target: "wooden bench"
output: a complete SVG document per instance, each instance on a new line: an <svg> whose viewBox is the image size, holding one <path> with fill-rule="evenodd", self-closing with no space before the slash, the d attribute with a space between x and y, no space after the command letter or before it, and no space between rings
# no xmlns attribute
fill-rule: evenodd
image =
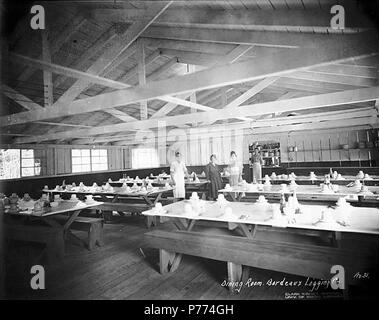
<svg viewBox="0 0 379 320"><path fill-rule="evenodd" d="M88 233L87 246L89 250L93 250L96 245L101 246L104 244L103 237L103 218L81 217L77 217L70 227L73 230L84 231ZM58 215L54 217L55 220L63 225L70 217L62 215Z"/></svg>
<svg viewBox="0 0 379 320"><path fill-rule="evenodd" d="M239 282L242 278L242 266L248 266L319 279L330 280L332 276L331 271L332 265L341 265L345 268L346 282L348 284L348 276L352 276L358 270L366 270L373 267L373 260L377 264L377 257L374 252L367 250L354 251L327 246L267 241L246 238L244 237L208 234L198 232L182 231L177 230L173 231L155 230L145 234L145 239L148 246L159 249L160 273L173 272L178 268L181 258L181 254L185 254L227 262L228 276L228 281Z"/></svg>
<svg viewBox="0 0 379 320"><path fill-rule="evenodd" d="M42 226L25 225L13 224L5 224L4 227L5 239L10 240L22 241L31 242L41 243L45 244L44 254L46 258L48 263L63 259L65 249L64 242L63 229L59 228L55 228Z"/></svg>

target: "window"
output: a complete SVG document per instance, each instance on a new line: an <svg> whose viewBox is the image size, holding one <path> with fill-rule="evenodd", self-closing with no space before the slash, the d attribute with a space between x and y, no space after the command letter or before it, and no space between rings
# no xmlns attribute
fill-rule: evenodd
<svg viewBox="0 0 379 320"><path fill-rule="evenodd" d="M159 167L159 160L158 155L156 149L152 148L135 148L137 149L132 149L132 167L133 169L144 168L155 167Z"/></svg>
<svg viewBox="0 0 379 320"><path fill-rule="evenodd" d="M108 169L107 149L72 149L72 173L81 172L97 171L104 170Z"/></svg>
<svg viewBox="0 0 379 320"><path fill-rule="evenodd" d="M22 149L21 152L21 177L40 175L41 171L41 164L40 159L35 159L34 150L32 149Z"/></svg>
<svg viewBox="0 0 379 320"><path fill-rule="evenodd" d="M91 150L91 165L92 171L108 170L108 163L107 150L105 149L95 149Z"/></svg>
<svg viewBox="0 0 379 320"><path fill-rule="evenodd" d="M0 149L0 179L5 179L20 178L20 149Z"/></svg>
<svg viewBox="0 0 379 320"><path fill-rule="evenodd" d="M41 158L35 159L35 150L31 149L0 149L0 179L13 179L22 177L35 176L41 174Z"/></svg>

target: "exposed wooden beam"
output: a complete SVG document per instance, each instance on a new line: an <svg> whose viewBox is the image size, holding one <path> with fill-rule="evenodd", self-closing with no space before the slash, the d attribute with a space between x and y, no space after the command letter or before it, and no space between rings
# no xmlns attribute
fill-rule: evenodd
<svg viewBox="0 0 379 320"><path fill-rule="evenodd" d="M160 48L161 54L164 56L172 57L177 58L178 62L181 63L192 65L197 65L210 66L218 59L222 57L219 55L210 54L190 51L186 51L171 49Z"/></svg>
<svg viewBox="0 0 379 320"><path fill-rule="evenodd" d="M214 108L206 107L208 106L201 105L197 103L194 103L190 101L178 98L171 96L165 96L165 100L174 104L179 105L185 106L191 108L204 111L210 111L214 110Z"/></svg>
<svg viewBox="0 0 379 320"><path fill-rule="evenodd" d="M134 23L121 35L117 36L114 40L113 45L101 55L91 67L86 72L98 75L105 71L124 51L128 49L131 45L150 25L156 18L170 6L171 2L168 2L158 8L150 9L145 13L153 16L147 19L142 17L139 21ZM79 79L73 86L62 95L54 105L58 107L65 107L61 104L65 104L72 101L88 86L88 82Z"/></svg>
<svg viewBox="0 0 379 320"><path fill-rule="evenodd" d="M298 71L291 74L287 75L287 77L296 79L316 81L332 83L343 84L355 86L364 87L374 86L379 83L378 79L367 78L359 77L353 77L350 75L340 75L342 74L337 75L333 74L325 73L314 72L313 70L308 70L306 71Z"/></svg>
<svg viewBox="0 0 379 320"><path fill-rule="evenodd" d="M125 122L136 121L137 119L124 112L114 108L106 110L107 113L112 115L117 118Z"/></svg>
<svg viewBox="0 0 379 320"><path fill-rule="evenodd" d="M49 107L53 105L54 101L53 95L53 91L52 72L47 70L43 70L43 74L44 94L44 103L45 107ZM50 36L49 38L50 33L49 28L47 28L41 32L42 40L42 60L47 63L51 63L50 40Z"/></svg>
<svg viewBox="0 0 379 320"><path fill-rule="evenodd" d="M315 123L325 121L340 121L346 119L361 118L366 117L370 117L375 115L375 110L371 107L369 108L363 108L353 109L338 111L333 111L317 113L311 113L302 115L294 116L287 116L268 119L253 120L251 123L251 126L254 130L258 128L268 127L272 128L285 125L296 124Z"/></svg>
<svg viewBox="0 0 379 320"><path fill-rule="evenodd" d="M270 76L282 76L292 72L318 66L345 61L355 57L369 56L376 55L379 50L379 42L377 33L370 33L350 38L351 41L335 42L333 38L326 37L318 43L318 50L311 50L304 48L297 49L296 55L289 55L281 53L269 55L258 61L254 59L221 66L163 80L151 82L145 85L117 91L75 101L68 105L54 106L43 112L24 112L8 116L5 122L4 117L0 117L0 124L9 125L87 112L120 106L158 98L164 96L196 91L202 89L209 89L242 82L257 80ZM366 41L368 36L371 41Z"/></svg>
<svg viewBox="0 0 379 320"><path fill-rule="evenodd" d="M311 71L330 74L357 77L369 78L378 79L379 77L379 66L374 67L356 66L344 64L331 64L331 65L313 68L309 71Z"/></svg>
<svg viewBox="0 0 379 320"><path fill-rule="evenodd" d="M279 77L269 77L264 79L245 92L237 98L235 99L224 107L225 108L229 108L236 107L240 105L251 98L252 97L266 88L270 85L274 83L278 78ZM245 121L249 121L252 119L248 118L237 118Z"/></svg>
<svg viewBox="0 0 379 320"><path fill-rule="evenodd" d="M249 131L245 131L245 134L254 134L256 130L267 131L264 133L270 133L271 126L275 130L281 131L283 129L277 127L284 124L285 130L289 130L287 124L297 124L306 123L312 126L314 122L327 121L331 124L331 121L339 121L339 123L345 120L357 120L368 121L372 126L372 116L376 116L373 108L361 108L357 109L350 109L349 112L343 111L338 111L315 113L293 117L280 117L271 122L264 120L258 120L253 122L252 124L244 122L240 123L233 123L199 127L198 129L206 135L212 136L223 133L226 130L244 130L249 129ZM125 144L132 145L137 143L134 138L134 135L116 135L114 136L95 137L88 139L80 139L80 143L94 143L98 141L107 141L107 142L122 141L119 143L115 143L115 145L126 143ZM184 129L187 135L191 134L190 129ZM253 132L250 131L253 126Z"/></svg>
<svg viewBox="0 0 379 320"><path fill-rule="evenodd" d="M241 56L251 49L251 46L241 45L237 45L224 56L221 56L210 65L213 66L217 66L237 61ZM167 114L176 108L178 104L177 104L170 102L169 103L165 105L151 117L154 118L163 116ZM184 94L180 97L185 97L181 99L186 99L196 92L189 92L191 93Z"/></svg>
<svg viewBox="0 0 379 320"><path fill-rule="evenodd" d="M157 39L144 37L145 45L150 48L156 49L157 48L172 50L178 50L182 52L191 52L208 54L213 55L225 55L232 50L236 46L235 44L213 43L202 42L194 41L186 41L170 39Z"/></svg>
<svg viewBox="0 0 379 320"><path fill-rule="evenodd" d="M8 86L4 84L2 84L2 93L6 96L14 101L26 109L30 111L43 110L44 108L27 97L21 94L15 90Z"/></svg>
<svg viewBox="0 0 379 320"><path fill-rule="evenodd" d="M151 118L158 118L162 117L166 115L178 106L178 104L173 102L168 102L152 115ZM188 98L191 94L192 93L188 93L179 95L178 96L177 98L184 100Z"/></svg>
<svg viewBox="0 0 379 320"><path fill-rule="evenodd" d="M176 58L172 58L162 65L156 69L147 77L147 81L153 81L157 79L174 65L177 63L177 59Z"/></svg>
<svg viewBox="0 0 379 320"><path fill-rule="evenodd" d="M372 128L379 128L379 123L374 115L370 117L366 117L354 119L344 119L337 121L327 121L321 122L314 124L310 123L302 124L293 124L285 126L259 128L253 130L253 134L279 133L280 132L291 132L300 131L317 130L337 128L344 128L342 127L348 128L354 126L360 126L365 125Z"/></svg>
<svg viewBox="0 0 379 320"><path fill-rule="evenodd" d="M83 125L79 124L71 124L60 122L50 122L42 121L38 121L34 123L49 125L58 126L69 127L86 128L91 128L92 126Z"/></svg>
<svg viewBox="0 0 379 320"><path fill-rule="evenodd" d="M156 27L152 26L141 35L144 37L159 39L166 39L190 41L195 41L211 43L241 44L268 47L285 48L295 48L308 46L313 47L314 43L324 39L326 37L338 42L345 38L349 41L349 37L353 37L356 35L330 34L295 33L285 32L259 31L237 30L220 30L187 28L171 27Z"/></svg>
<svg viewBox="0 0 379 320"><path fill-rule="evenodd" d="M14 61L20 63L29 65L33 67L63 75L67 77L71 77L79 79L86 83L90 82L118 89L127 88L131 86L126 84L106 78L100 76L94 75L88 72L85 72L55 64L47 61L39 60L35 59L12 52L9 52L9 57Z"/></svg>
<svg viewBox="0 0 379 320"><path fill-rule="evenodd" d="M160 119L151 119L99 127L91 129L78 130L67 132L62 132L28 138L15 139L17 143L25 143L81 136L114 133L132 129L144 129L153 128L158 126L158 121L164 120L167 126L175 126L190 123L194 121L212 121L245 116L255 116L277 112L304 110L335 106L379 99L379 87L372 87L347 91L297 98L288 100L274 101L225 109L210 111L200 113L179 115Z"/></svg>
<svg viewBox="0 0 379 320"><path fill-rule="evenodd" d="M268 77L258 83L241 95L236 99L226 105L225 108L229 108L236 107L240 105L246 101L272 84L279 78L277 77Z"/></svg>
<svg viewBox="0 0 379 320"><path fill-rule="evenodd" d="M131 78L136 75L138 74L138 66L136 65L119 78L118 81L125 82L127 82ZM161 54L160 50L159 49L155 49L150 55L146 57L145 62L145 67L146 67L155 61Z"/></svg>
<svg viewBox="0 0 379 320"><path fill-rule="evenodd" d="M302 10L298 9L284 10L245 10L237 9L233 10L205 9L192 9L184 8L182 9L169 9L156 20L153 25L189 27L198 28L211 28L254 30L261 29L277 31L281 29L298 32L301 27L306 27L318 30L322 27L326 30L331 29L330 25L331 15L328 10ZM90 11L90 15L97 21L111 21L128 23L135 22L138 16L144 10L138 9L96 9ZM346 14L346 28L359 27L374 27L374 22L369 20L367 16L362 14L357 10L345 10Z"/></svg>

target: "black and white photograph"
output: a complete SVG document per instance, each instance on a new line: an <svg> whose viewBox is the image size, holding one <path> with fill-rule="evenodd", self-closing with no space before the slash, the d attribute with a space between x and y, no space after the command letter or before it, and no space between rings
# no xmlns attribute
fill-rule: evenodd
<svg viewBox="0 0 379 320"><path fill-rule="evenodd" d="M0 0L0 300L125 300L142 317L190 318L199 316L226 317L239 314L241 300L280 301L287 305L292 301L373 301L379 299L379 0L371 0L64 0L60 1Z"/></svg>

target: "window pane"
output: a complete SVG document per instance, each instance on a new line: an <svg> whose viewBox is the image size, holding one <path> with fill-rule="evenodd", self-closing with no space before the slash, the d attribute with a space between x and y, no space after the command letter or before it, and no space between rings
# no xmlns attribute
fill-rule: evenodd
<svg viewBox="0 0 379 320"><path fill-rule="evenodd" d="M22 159L22 167L34 167L34 160L33 158L31 159Z"/></svg>
<svg viewBox="0 0 379 320"><path fill-rule="evenodd" d="M100 149L99 152L100 150L100 155L103 156L107 157L107 149Z"/></svg>
<svg viewBox="0 0 379 320"><path fill-rule="evenodd" d="M79 149L72 149L72 157L78 157L82 154L81 153Z"/></svg>
<svg viewBox="0 0 379 320"><path fill-rule="evenodd" d="M90 157L84 157L80 158L82 159L82 164L86 164L90 165Z"/></svg>
<svg viewBox="0 0 379 320"><path fill-rule="evenodd" d="M32 149L22 149L21 152L21 157L24 158L34 158L34 150Z"/></svg>
<svg viewBox="0 0 379 320"><path fill-rule="evenodd" d="M30 168L22 168L22 175L23 177L30 176L34 176L34 167Z"/></svg>
<svg viewBox="0 0 379 320"><path fill-rule="evenodd" d="M92 153L93 158L95 156L99 156L100 152L100 150L96 149L94 149L91 151Z"/></svg>
<svg viewBox="0 0 379 320"><path fill-rule="evenodd" d="M84 157L90 157L90 150L88 149L82 149L81 152L81 156Z"/></svg>
<svg viewBox="0 0 379 320"><path fill-rule="evenodd" d="M80 157L73 157L72 160L72 164L74 165L83 163L82 162Z"/></svg>

